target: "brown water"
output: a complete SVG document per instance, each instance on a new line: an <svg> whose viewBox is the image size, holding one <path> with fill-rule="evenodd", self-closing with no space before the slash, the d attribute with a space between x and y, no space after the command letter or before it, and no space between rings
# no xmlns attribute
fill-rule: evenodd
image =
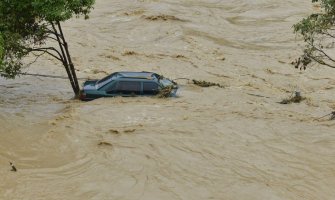
<svg viewBox="0 0 335 200"><path fill-rule="evenodd" d="M226 88L201 88L180 79L179 98L164 99L152 98L118 98L100 99L85 103L71 100L71 88L69 82L59 79L39 78L26 76L12 81L0 79L0 126L0 199L49 199L173 199L282 200L292 199L328 200L335 199L335 148L334 122L324 118L320 120L315 119L331 112L334 107L335 70L316 67L300 73L289 64L300 52L299 41L292 32L291 26L314 9L308 0L287 0L283 1L267 0L228 0L222 1L168 0L110 1L98 0L89 21L76 19L64 25L66 35L71 44L71 49L80 77L101 78L107 73L120 70L155 71L171 78L192 78L221 83ZM65 75L63 68L55 61L47 57L23 71L60 75ZM277 103L296 90L309 99L299 104L283 105ZM171 15L165 20L149 20L158 15ZM15 173L10 171L9 161L13 162L19 171Z"/></svg>

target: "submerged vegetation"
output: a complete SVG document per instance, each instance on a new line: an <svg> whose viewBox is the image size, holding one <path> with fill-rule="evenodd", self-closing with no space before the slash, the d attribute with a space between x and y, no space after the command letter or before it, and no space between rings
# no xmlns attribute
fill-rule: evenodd
<svg viewBox="0 0 335 200"><path fill-rule="evenodd" d="M173 86L167 86L163 88L159 91L159 92L157 96L159 98L166 98L170 97L173 90Z"/></svg>
<svg viewBox="0 0 335 200"><path fill-rule="evenodd" d="M156 15L152 16L145 16L145 19L148 20L155 21L159 20L166 21L170 20L173 21L183 21L183 20L171 15Z"/></svg>
<svg viewBox="0 0 335 200"><path fill-rule="evenodd" d="M209 87L216 86L222 88L224 88L224 86L218 83L203 81L192 79L193 84L194 84L201 87Z"/></svg>
<svg viewBox="0 0 335 200"><path fill-rule="evenodd" d="M192 83L198 86L203 87L211 87L215 86L220 88L224 88L224 86L218 83L211 82L200 80L198 80L192 79ZM159 97L157 98L165 98L170 97L174 89L174 87L172 86L167 86L160 90L160 91L157 96ZM189 81L191 79L185 78L177 78L180 79L185 79ZM173 81L174 84L178 84L177 83ZM175 80L177 80L176 78Z"/></svg>
<svg viewBox="0 0 335 200"><path fill-rule="evenodd" d="M108 142L104 141L102 141L97 144L100 146L112 146L112 144Z"/></svg>
<svg viewBox="0 0 335 200"><path fill-rule="evenodd" d="M307 99L305 98L307 97L302 97L300 93L301 92L295 92L293 96L292 94L289 98L284 99L280 102L278 103L283 104L288 104L295 103L299 103Z"/></svg>

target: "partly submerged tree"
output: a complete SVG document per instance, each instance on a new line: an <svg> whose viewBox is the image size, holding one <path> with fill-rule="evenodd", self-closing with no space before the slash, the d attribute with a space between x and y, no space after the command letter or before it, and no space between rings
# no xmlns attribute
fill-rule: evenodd
<svg viewBox="0 0 335 200"><path fill-rule="evenodd" d="M306 44L302 56L294 62L296 68L305 69L309 65L314 62L315 62L328 67L335 68L335 56L333 47L335 43L335 0L312 0L312 3L316 3L316 6L320 6L320 11L316 13L312 14L298 23L294 25L294 31L302 35L304 40Z"/></svg>
<svg viewBox="0 0 335 200"><path fill-rule="evenodd" d="M13 78L19 74L23 64L22 59L30 54L34 55L36 59L42 55L47 54L58 60L64 65L72 87L75 94L78 95L80 90L74 66L72 62L67 43L62 30L61 23L75 16L78 17L83 15L86 20L95 0L0 0L0 75L7 78ZM48 40L54 40L58 47L45 45Z"/></svg>

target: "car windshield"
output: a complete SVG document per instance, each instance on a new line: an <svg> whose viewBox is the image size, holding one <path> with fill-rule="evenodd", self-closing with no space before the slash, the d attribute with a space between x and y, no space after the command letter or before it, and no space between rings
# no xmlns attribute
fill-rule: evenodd
<svg viewBox="0 0 335 200"><path fill-rule="evenodd" d="M109 82L110 82L110 80L117 76L117 73L112 73L114 74L111 74L100 80L96 83L97 88L99 88L103 86Z"/></svg>

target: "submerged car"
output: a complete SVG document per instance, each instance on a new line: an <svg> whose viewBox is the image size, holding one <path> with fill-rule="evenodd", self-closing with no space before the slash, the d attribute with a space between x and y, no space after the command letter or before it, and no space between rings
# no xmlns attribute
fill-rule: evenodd
<svg viewBox="0 0 335 200"><path fill-rule="evenodd" d="M166 78L158 74L151 72L116 72L111 74L100 80L89 80L84 82L83 89L81 92L80 97L81 100L91 100L103 97L111 97L122 96L126 97L131 96L147 96L156 95L163 89L169 87L171 88L171 96L174 96L176 93L178 88L177 84L173 81Z"/></svg>

